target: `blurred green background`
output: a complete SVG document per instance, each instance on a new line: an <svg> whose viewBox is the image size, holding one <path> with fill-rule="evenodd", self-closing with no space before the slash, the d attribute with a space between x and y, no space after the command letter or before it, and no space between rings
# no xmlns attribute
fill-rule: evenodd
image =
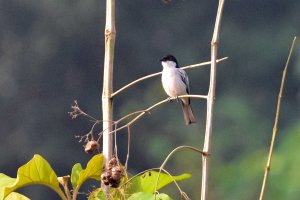
<svg viewBox="0 0 300 200"><path fill-rule="evenodd" d="M92 124L84 119L71 120L68 113L73 100L77 99L81 108L93 116L101 118L101 102L104 47L105 0L0 0L0 132L1 136L0 155L0 171L15 178L18 167L26 162L36 153L40 154L48 160L59 176L69 174L74 163L79 162L84 164L91 156L84 153L82 146L73 136L87 133ZM281 0L249 1L232 0L225 3L220 36L219 57L229 56L228 60L218 65L215 113L213 133L209 199L241 199L258 199L272 131L282 70L286 60L293 37L300 34L300 0ZM116 23L117 33L114 72L114 88L117 89L138 77L162 70L158 59L167 54L175 54L181 66L210 60L210 42L212 35L218 1L174 0L167 4L160 0L152 1L129 0L116 2ZM129 167L131 174L150 168L158 167L171 150L180 145L192 145L202 149L204 135L206 108L205 101L193 99L192 104L198 123L192 126L185 126L180 105L175 103L165 104L141 119L133 126ZM283 97L274 158L266 191L266 199L279 200L285 199L295 200L300 198L300 105L300 60L298 43L289 67ZM114 99L114 120L134 111L143 109L167 97L161 87L160 78L156 77L127 90ZM201 169L201 157L194 152L182 151L175 155L166 168L176 175L187 171L194 176L181 184L192 200L200 199ZM209 67L188 70L192 94L206 94L208 89L209 76ZM31 186L19 191L34 199L59 199L52 191L40 186ZM118 137L120 160L125 161L127 142L126 131L121 131ZM174 187L169 187L165 190L175 199L180 199ZM92 189L90 184L86 184L85 193Z"/></svg>

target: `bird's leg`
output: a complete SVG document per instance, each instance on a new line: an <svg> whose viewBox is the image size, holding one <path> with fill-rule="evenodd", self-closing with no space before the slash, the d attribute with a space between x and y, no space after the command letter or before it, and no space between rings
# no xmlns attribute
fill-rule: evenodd
<svg viewBox="0 0 300 200"><path fill-rule="evenodd" d="M177 95L176 97L176 101L177 103L181 102L181 100Z"/></svg>
<svg viewBox="0 0 300 200"><path fill-rule="evenodd" d="M172 102L174 100L170 97L168 97L168 102Z"/></svg>

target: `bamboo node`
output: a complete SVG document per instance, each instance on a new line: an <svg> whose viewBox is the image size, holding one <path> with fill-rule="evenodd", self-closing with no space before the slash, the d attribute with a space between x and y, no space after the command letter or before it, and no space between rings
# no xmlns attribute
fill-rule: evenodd
<svg viewBox="0 0 300 200"><path fill-rule="evenodd" d="M211 154L209 152L205 151L203 151L202 154L202 156L207 157L209 157Z"/></svg>
<svg viewBox="0 0 300 200"><path fill-rule="evenodd" d="M116 35L116 33L115 29L105 29L105 33L104 33L106 37L113 36L111 35Z"/></svg>

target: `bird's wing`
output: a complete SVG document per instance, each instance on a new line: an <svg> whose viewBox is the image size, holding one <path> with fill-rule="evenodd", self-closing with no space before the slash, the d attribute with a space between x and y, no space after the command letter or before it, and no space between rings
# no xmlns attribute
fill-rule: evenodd
<svg viewBox="0 0 300 200"><path fill-rule="evenodd" d="M182 69L178 69L181 79L186 86L186 90L188 94L190 93L189 80L186 72Z"/></svg>

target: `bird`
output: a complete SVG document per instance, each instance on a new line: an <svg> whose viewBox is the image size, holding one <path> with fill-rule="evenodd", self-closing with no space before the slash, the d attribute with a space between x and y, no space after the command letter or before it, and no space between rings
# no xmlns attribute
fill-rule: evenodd
<svg viewBox="0 0 300 200"><path fill-rule="evenodd" d="M168 96L170 97L168 98L177 98L178 100L178 96L190 94L189 81L187 74L183 69L180 69L176 58L172 55L167 55L160 59L163 68L162 73L161 79L163 88ZM183 111L185 123L188 125L196 122L191 106L191 101L189 97L181 97L180 99Z"/></svg>

